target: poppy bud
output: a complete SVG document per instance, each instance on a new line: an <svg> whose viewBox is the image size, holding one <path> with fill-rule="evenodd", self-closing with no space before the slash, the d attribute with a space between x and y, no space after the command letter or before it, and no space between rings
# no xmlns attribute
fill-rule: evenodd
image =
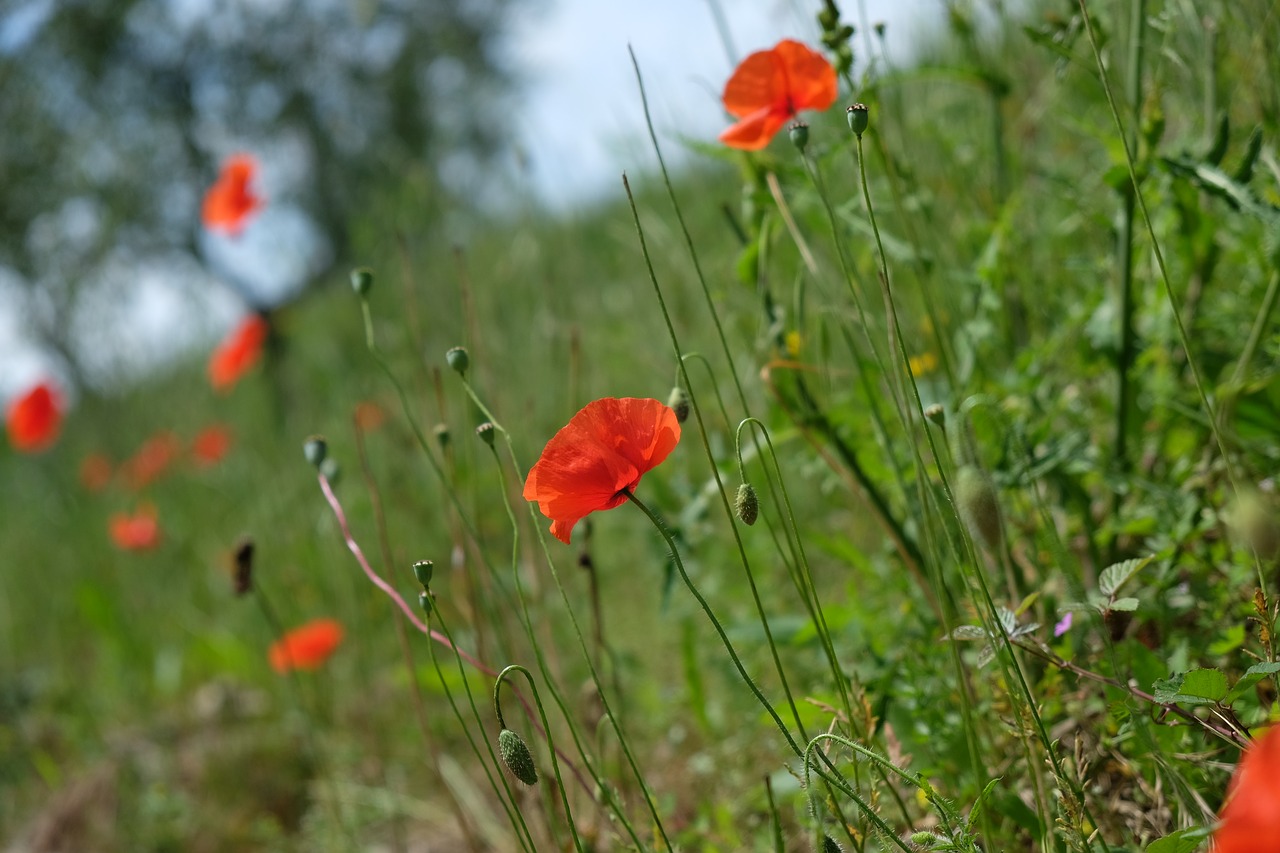
<svg viewBox="0 0 1280 853"><path fill-rule="evenodd" d="M431 614L433 609L432 600L430 592L424 589L423 591L419 593L418 600L419 604L425 615L429 617Z"/></svg>
<svg viewBox="0 0 1280 853"><path fill-rule="evenodd" d="M513 775L520 781L529 786L535 785L539 781L532 755L525 741L515 732L504 727L500 732L498 740L500 756Z"/></svg>
<svg viewBox="0 0 1280 853"><path fill-rule="evenodd" d="M336 485L340 478L341 474L341 470L339 465L335 459L331 458L325 458L319 466L320 473L328 480L331 485Z"/></svg>
<svg viewBox="0 0 1280 853"><path fill-rule="evenodd" d="M789 136L793 145L803 154L807 146L809 138L809 127L806 123L800 122L794 122L789 129Z"/></svg>
<svg viewBox="0 0 1280 853"><path fill-rule="evenodd" d="M304 455L309 463L318 468L325 461L327 453L327 444L324 438L318 435L313 435L304 440Z"/></svg>
<svg viewBox="0 0 1280 853"><path fill-rule="evenodd" d="M494 445L496 428L493 423L486 421L477 426L475 432L488 446L493 447Z"/></svg>
<svg viewBox="0 0 1280 853"><path fill-rule="evenodd" d="M886 22L882 21L878 21L873 24L873 30L878 38L883 39L886 33Z"/></svg>
<svg viewBox="0 0 1280 853"><path fill-rule="evenodd" d="M955 498L963 520L973 536L980 539L990 548L998 547L1001 539L1001 522L998 498L994 485L984 473L975 467L966 465L958 469L955 486Z"/></svg>
<svg viewBox="0 0 1280 853"><path fill-rule="evenodd" d="M434 565L431 560L423 560L412 563L412 569L415 576L418 581L424 588L429 587L431 581L433 577Z"/></svg>
<svg viewBox="0 0 1280 853"><path fill-rule="evenodd" d="M842 849L838 843L829 835L823 835L822 853L842 853Z"/></svg>
<svg viewBox="0 0 1280 853"><path fill-rule="evenodd" d="M734 508L737 516L745 525L752 526L757 520L759 507L757 494L751 484L743 482L738 488Z"/></svg>
<svg viewBox="0 0 1280 853"><path fill-rule="evenodd" d="M436 438L442 449L447 447L450 441L450 432L448 424L440 423L435 426L433 431Z"/></svg>
<svg viewBox="0 0 1280 853"><path fill-rule="evenodd" d="M353 270L350 275L351 286L356 294L360 296L364 296L368 294L372 287L373 283L373 274L370 268L365 267L361 267Z"/></svg>
<svg viewBox="0 0 1280 853"><path fill-rule="evenodd" d="M856 103L847 109L846 114L847 120L850 128L853 133L860 138L867 128L869 123L868 109L866 105L861 103Z"/></svg>
<svg viewBox="0 0 1280 853"><path fill-rule="evenodd" d="M252 538L245 536L237 546L234 556L233 591L238 598L252 590L252 576L254 545Z"/></svg>
<svg viewBox="0 0 1280 853"><path fill-rule="evenodd" d="M465 374L469 367L469 353L464 347L458 346L450 349L446 352L445 356L447 364L454 370L461 375Z"/></svg>
<svg viewBox="0 0 1280 853"><path fill-rule="evenodd" d="M673 388L668 398L667 405L675 414L677 422L684 423L687 419L690 413L690 400L688 394L678 386Z"/></svg>
<svg viewBox="0 0 1280 853"><path fill-rule="evenodd" d="M930 405L924 409L923 415L936 425L940 427L945 428L946 419L945 410L942 404L935 403Z"/></svg>
<svg viewBox="0 0 1280 853"><path fill-rule="evenodd" d="M932 849L935 844L942 839L930 832L926 831L918 831L911 834L911 842L919 846Z"/></svg>
<svg viewBox="0 0 1280 853"><path fill-rule="evenodd" d="M825 6L817 15L817 20L824 31L834 29L838 23L839 17L839 13L833 2L828 1Z"/></svg>

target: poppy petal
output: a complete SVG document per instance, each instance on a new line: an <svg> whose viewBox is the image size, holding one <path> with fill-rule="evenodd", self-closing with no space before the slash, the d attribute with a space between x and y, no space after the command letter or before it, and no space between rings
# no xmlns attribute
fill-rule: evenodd
<svg viewBox="0 0 1280 853"><path fill-rule="evenodd" d="M725 145L742 150L759 150L766 147L779 130L785 125L789 117L785 112L779 112L773 109L763 109L739 121L722 132L719 138Z"/></svg>
<svg viewBox="0 0 1280 853"><path fill-rule="evenodd" d="M808 110L825 110L833 104L838 94L837 77L834 69L821 54L795 40L783 40L773 49L784 71L787 96L793 111Z"/></svg>
<svg viewBox="0 0 1280 853"><path fill-rule="evenodd" d="M725 85L722 100L725 110L737 118L744 118L763 109L768 109L785 102L787 81L783 64L773 49L752 53L739 65Z"/></svg>
<svg viewBox="0 0 1280 853"><path fill-rule="evenodd" d="M41 382L12 402L7 410L6 427L10 442L15 450L29 453L43 451L52 446L60 433L62 418L61 406L57 397L49 384Z"/></svg>
<svg viewBox="0 0 1280 853"><path fill-rule="evenodd" d="M1280 764L1280 726L1273 726L1254 741L1241 758L1229 788L1228 798L1220 814L1222 822L1214 837L1214 853L1277 853L1280 849L1280 777L1275 773Z"/></svg>

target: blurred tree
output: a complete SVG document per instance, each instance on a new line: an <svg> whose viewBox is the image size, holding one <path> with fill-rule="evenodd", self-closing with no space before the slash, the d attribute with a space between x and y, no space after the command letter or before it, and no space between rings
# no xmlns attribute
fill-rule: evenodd
<svg viewBox="0 0 1280 853"><path fill-rule="evenodd" d="M346 253L353 224L376 195L415 173L447 188L461 175L479 174L501 145L500 126L490 118L506 105L510 72L498 60L504 24L514 0L15 0L0 9L0 223L0 275L24 293L31 332L41 345L59 353L73 379L82 376L82 355L72 332L78 304L106 269L126 270L157 257L190 269L212 252L198 221L200 198L225 156L243 149L260 157L273 181L264 191L268 204L286 198L317 236L307 246L310 277ZM268 301L224 271L252 309Z"/></svg>

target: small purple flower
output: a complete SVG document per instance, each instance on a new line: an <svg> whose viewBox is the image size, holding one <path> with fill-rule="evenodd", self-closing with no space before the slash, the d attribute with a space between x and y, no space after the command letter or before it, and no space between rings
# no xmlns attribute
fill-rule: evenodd
<svg viewBox="0 0 1280 853"><path fill-rule="evenodd" d="M1073 621L1073 612L1067 612L1062 619L1055 624L1054 629L1054 638L1060 637L1064 634L1071 628Z"/></svg>

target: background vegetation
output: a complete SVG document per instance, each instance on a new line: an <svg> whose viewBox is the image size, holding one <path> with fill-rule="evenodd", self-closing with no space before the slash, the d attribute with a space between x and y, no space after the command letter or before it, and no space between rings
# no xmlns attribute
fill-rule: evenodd
<svg viewBox="0 0 1280 853"><path fill-rule="evenodd" d="M352 212L350 261L375 273L367 300L352 294L345 269L273 315L280 344L230 395L214 395L194 362L117 395L83 398L50 453L0 456L6 568L0 578L0 822L16 850L567 849L573 845L546 741L505 688L505 722L528 742L543 781L521 788L483 745L497 743L492 681L413 629L362 573L301 449L308 434L324 434L350 530L371 562L412 605L420 589L409 564L434 560L432 625L491 667L527 666L547 707L579 843L586 849L877 849L1198 849L1249 732L1274 716L1277 400L1280 179L1280 21L1270 2L1131 2L1020 11L950 2L950 28L908 68L884 55L875 30L848 35L827 3L821 29L860 60L838 103L866 102L871 125L859 142L837 108L815 117L804 155L783 138L756 156L697 141L707 165L668 187L650 163L628 178L637 197L563 221L512 213L455 246L422 213L423 183L381 187ZM674 384L693 395L697 411L673 457L645 478L638 495L667 521L680 559L634 506L592 516L566 549L524 508L519 485L546 440L585 402L604 396L666 397ZM184 443L214 421L234 435L231 453L211 468L180 458L141 488L120 474L100 493L83 488L79 464L91 452L121 463L162 430ZM347 637L321 669L285 677L270 670L266 650L281 630L317 617L340 619ZM106 534L111 513L155 506L163 541L147 552L119 552ZM254 593L234 596L230 568L243 536L254 541ZM745 478L760 496L760 522L744 526L729 503ZM827 731L825 781L791 747ZM465 378L447 368L444 352L463 344L471 356ZM684 570L726 630L723 641L680 576ZM725 651L730 642L767 703L758 702ZM500 424L493 451L473 431L490 417Z"/></svg>

